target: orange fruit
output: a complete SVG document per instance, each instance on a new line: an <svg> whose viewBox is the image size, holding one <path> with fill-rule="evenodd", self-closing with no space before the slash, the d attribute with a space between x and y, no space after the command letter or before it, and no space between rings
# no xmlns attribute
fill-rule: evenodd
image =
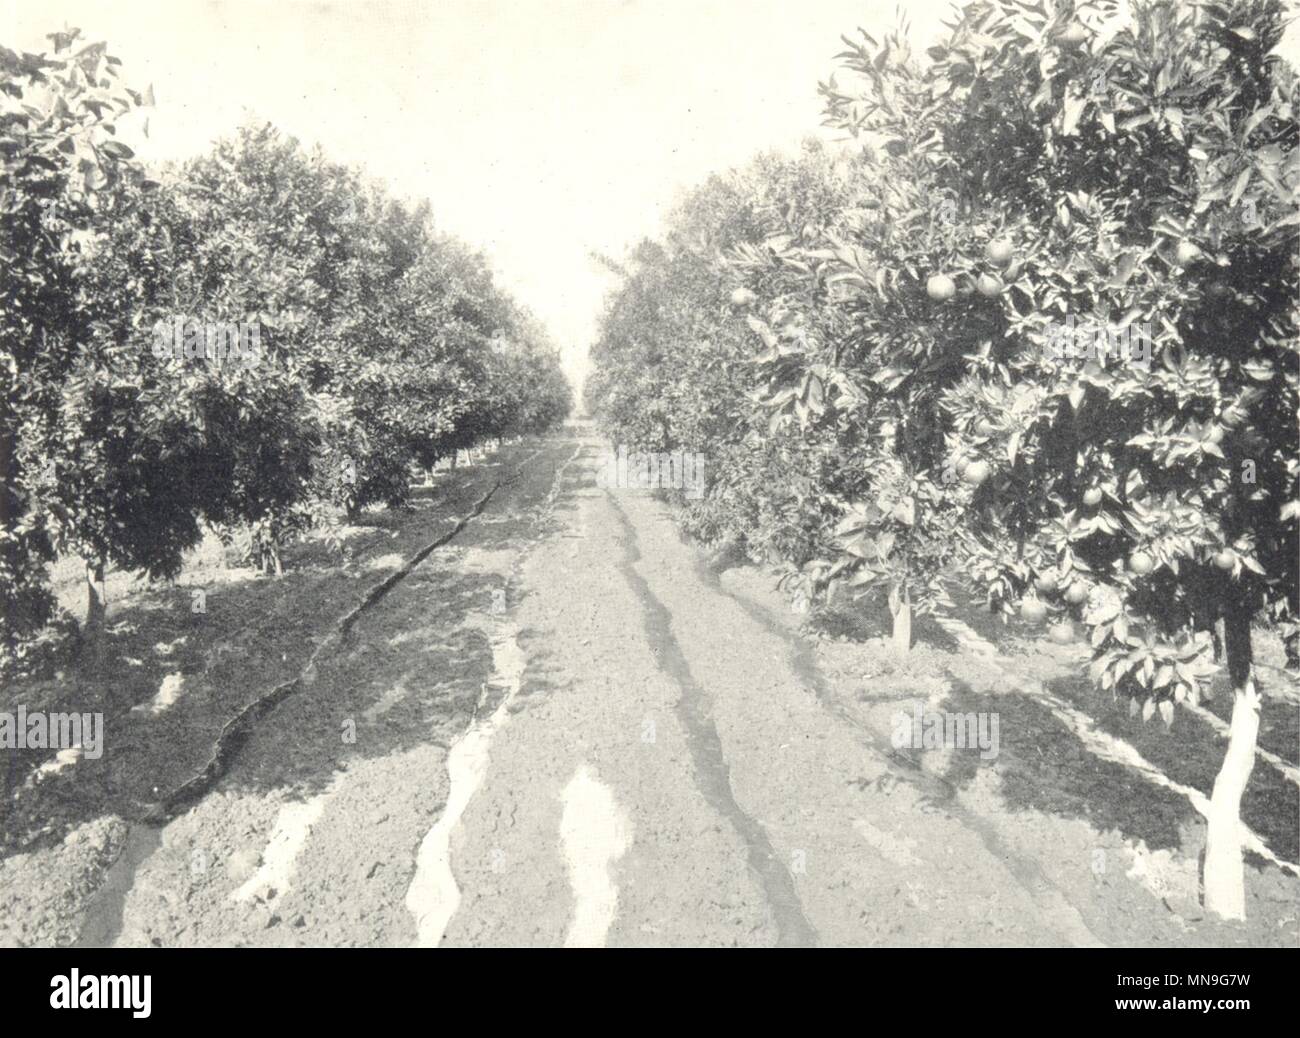
<svg viewBox="0 0 1300 1038"><path fill-rule="evenodd" d="M928 279L926 288L928 296L933 300L942 302L951 299L956 293L956 285L952 278L944 274L935 274Z"/></svg>

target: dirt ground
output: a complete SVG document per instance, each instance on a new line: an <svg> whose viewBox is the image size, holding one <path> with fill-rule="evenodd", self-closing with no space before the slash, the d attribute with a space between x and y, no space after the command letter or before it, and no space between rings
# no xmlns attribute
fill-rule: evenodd
<svg viewBox="0 0 1300 1038"><path fill-rule="evenodd" d="M1055 646L967 606L945 624L920 624L912 656L899 662L861 609L816 620L793 612L766 570L746 565L715 573L704 550L679 536L670 507L648 492L597 488L598 443L575 434L502 448L471 468L446 473L404 513L372 512L346 535L347 556L316 542L289 554L281 581L204 565L174 585L120 596L110 614L112 649L103 668L8 690L8 701L106 711L105 756L61 765L48 753L13 754L7 767L0 855L0 943L8 945L635 945L1296 946L1300 941L1300 878L1255 855L1247 855L1248 922L1228 925L1204 917L1196 878L1205 825L1185 791L1209 792L1224 742L1204 719L1180 712L1171 727L1142 723L1079 677L1078 647ZM1281 862L1300 858L1300 802L1294 782L1257 763L1242 819ZM997 717L997 750L895 747L899 719L921 710ZM1295 684L1269 676L1261 744L1294 765L1297 747ZM207 613L192 613L192 580L202 576Z"/></svg>

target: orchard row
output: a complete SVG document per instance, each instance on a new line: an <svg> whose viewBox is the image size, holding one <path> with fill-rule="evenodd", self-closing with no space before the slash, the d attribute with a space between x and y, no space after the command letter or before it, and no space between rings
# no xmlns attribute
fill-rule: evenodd
<svg viewBox="0 0 1300 1038"><path fill-rule="evenodd" d="M85 558L92 582L90 627L102 616L94 591L107 565L171 577L208 526L249 544L249 554L278 572L280 544L297 532L374 503L403 504L415 472L481 440L543 431L564 417L571 403L556 351L536 321L496 286L482 258L434 229L428 206L403 204L365 176L303 149L270 126L248 126L201 158L152 174L117 137L150 99L121 84L118 62L101 43L79 48L74 32L55 34L51 55L18 54L0 47L0 159L4 168L0 211L0 459L6 479L0 505L0 624L6 663L12 666L55 612L46 574L50 561L69 554Z"/></svg>
<svg viewBox="0 0 1300 1038"><path fill-rule="evenodd" d="M1215 668L1218 623L1237 697L1229 764L1215 789L1209 872L1232 873L1237 801L1251 766L1259 704L1251 652L1252 622L1280 623L1293 637L1297 606L1297 369L1297 91L1294 70L1272 53L1283 33L1283 6L1270 0L1202 5L968 2L945 42L914 55L904 33L847 40L838 73L822 86L825 124L850 143L807 146L797 158L766 157L699 187L675 213L663 237L636 248L605 314L587 400L617 441L648 451L697 450L709 459L707 496L683 511L696 534L743 544L751 556L785 565L785 581L799 597L868 596L891 610L899 649L907 650L913 614L949 608L954 583L977 590L999 614L1050 628L1063 641L1086 635L1096 684L1151 716L1204 694ZM1079 326L1107 328L1101 350L1061 348ZM1223 914L1240 914L1240 867L1235 882L1206 898ZM1144 364L1114 344L1143 344Z"/></svg>

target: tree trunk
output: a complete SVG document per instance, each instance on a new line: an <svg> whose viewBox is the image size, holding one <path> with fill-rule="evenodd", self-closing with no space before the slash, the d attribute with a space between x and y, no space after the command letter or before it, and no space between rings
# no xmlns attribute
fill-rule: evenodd
<svg viewBox="0 0 1300 1038"><path fill-rule="evenodd" d="M1204 902L1206 910L1226 919L1243 920L1245 916L1244 871L1241 847L1240 802L1255 761L1256 742L1260 720L1260 697L1251 674L1250 611L1243 607L1228 612L1224 619L1224 639L1229 671L1234 691L1234 701L1229 730L1229 744L1211 795L1203 876Z"/></svg>
<svg viewBox="0 0 1300 1038"><path fill-rule="evenodd" d="M105 564L103 558L95 560L86 560L85 567L87 594L87 609L84 628L87 636L91 641L97 641L103 632L106 609Z"/></svg>
<svg viewBox="0 0 1300 1038"><path fill-rule="evenodd" d="M891 606L895 607L893 611L893 646L896 653L901 657L906 657L910 651L911 641L911 615L910 596L905 587L900 597L891 602Z"/></svg>
<svg viewBox="0 0 1300 1038"><path fill-rule="evenodd" d="M87 606L85 619L82 631L81 648L79 652L88 663L97 667L102 657L106 608L105 564L102 558L93 560L85 560L85 578L87 594Z"/></svg>

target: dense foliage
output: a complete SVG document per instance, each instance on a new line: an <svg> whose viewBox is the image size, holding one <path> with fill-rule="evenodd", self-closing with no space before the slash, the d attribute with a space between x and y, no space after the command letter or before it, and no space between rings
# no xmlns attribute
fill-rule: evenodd
<svg viewBox="0 0 1300 1038"><path fill-rule="evenodd" d="M243 541L264 568L280 570L278 547L285 538L342 512L354 517L369 503L404 504L414 471L479 440L545 430L567 415L570 395L555 350L536 321L499 288L481 257L434 229L428 207L405 205L359 174L304 149L269 126L248 126L203 157L166 171L147 172L117 137L115 121L151 99L120 84L119 63L101 43L80 47L75 32L55 34L50 55L18 54L0 47L0 159L5 165L0 207L0 460L5 478L0 510L0 629L7 666L55 612L45 572L53 559L69 553L86 559L91 586L89 625L103 616L98 593L106 564L165 578L178 573L183 552L200 541L206 524Z"/></svg>
<svg viewBox="0 0 1300 1038"><path fill-rule="evenodd" d="M1300 230L1295 73L1274 52L1285 22L1278 0L1193 4L980 0L965 4L945 41L917 56L902 29L879 42L862 32L840 56L842 71L822 87L826 124L850 142L844 148L810 147L793 161L766 159L699 189L660 242L641 245L607 310L588 402L616 440L657 449L692 448L708 458L709 498L686 513L700 533L738 537L814 596L850 591L887 597L904 649L912 611L946 608L953 585L972 587L996 610L1070 639L1081 628L1092 646L1092 678L1148 717L1205 693L1215 666L1215 623L1222 621L1228 670L1248 712L1253 698L1251 620L1272 617L1291 637L1300 603L1297 283Z"/></svg>

